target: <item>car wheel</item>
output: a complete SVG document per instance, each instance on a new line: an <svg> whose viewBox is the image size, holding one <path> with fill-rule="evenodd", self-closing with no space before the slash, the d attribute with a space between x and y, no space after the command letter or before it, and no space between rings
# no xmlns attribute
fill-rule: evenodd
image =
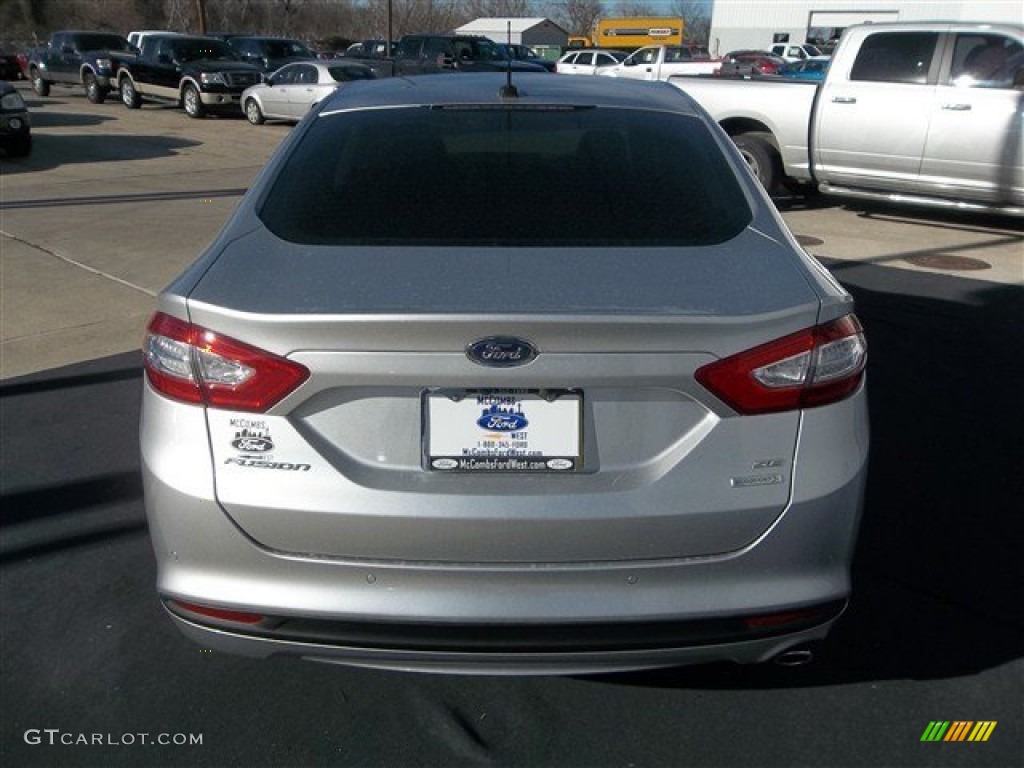
<svg viewBox="0 0 1024 768"><path fill-rule="evenodd" d="M32 85L35 92L38 96L44 97L49 95L50 91L50 83L43 79L37 68L33 68L31 72Z"/></svg>
<svg viewBox="0 0 1024 768"><path fill-rule="evenodd" d="M104 102L109 90L99 84L94 74L90 73L86 73L83 77L83 81L85 88L87 97L90 102L95 104L99 104Z"/></svg>
<svg viewBox="0 0 1024 768"><path fill-rule="evenodd" d="M130 109L138 109L141 105L141 98L134 87L134 84L130 77L125 77L120 82L120 91L123 104Z"/></svg>
<svg viewBox="0 0 1024 768"><path fill-rule="evenodd" d="M205 116L206 112L204 105L202 103L198 89L192 84L185 86L182 97L182 101L184 109L187 115L192 118L201 118Z"/></svg>
<svg viewBox="0 0 1024 768"><path fill-rule="evenodd" d="M780 155L767 133L746 133L731 137L748 166L769 194L775 193L783 177L783 173Z"/></svg>
<svg viewBox="0 0 1024 768"><path fill-rule="evenodd" d="M246 101L245 108L245 114L249 122L254 125L261 125L265 122L265 118L256 100L251 98Z"/></svg>
<svg viewBox="0 0 1024 768"><path fill-rule="evenodd" d="M24 157L30 154L32 146L32 140L31 135L24 135L11 139L5 146L8 157Z"/></svg>

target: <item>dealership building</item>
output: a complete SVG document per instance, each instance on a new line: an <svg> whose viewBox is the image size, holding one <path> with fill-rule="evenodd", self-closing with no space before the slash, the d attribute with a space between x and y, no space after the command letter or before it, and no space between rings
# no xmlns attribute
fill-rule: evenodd
<svg viewBox="0 0 1024 768"><path fill-rule="evenodd" d="M774 43L834 42L846 27L865 22L916 21L968 21L1022 23L1024 19L1024 6L1020 0L971 0L940 2L912 0L786 0L780 3L768 0L716 0L713 7L709 45L713 54L720 55L739 49L766 49Z"/></svg>

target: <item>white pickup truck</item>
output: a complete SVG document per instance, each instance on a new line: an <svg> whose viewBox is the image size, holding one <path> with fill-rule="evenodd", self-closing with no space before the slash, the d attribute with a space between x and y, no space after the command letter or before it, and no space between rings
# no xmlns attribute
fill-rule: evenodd
<svg viewBox="0 0 1024 768"><path fill-rule="evenodd" d="M641 48L633 52L618 65L602 69L599 74L603 76L643 80L667 80L673 76L709 75L717 72L720 66L720 61L713 59L704 47L687 45L676 46L666 45L655 45Z"/></svg>
<svg viewBox="0 0 1024 768"><path fill-rule="evenodd" d="M953 23L883 23L848 27L835 53L824 82L819 84L777 79L672 78L669 82L693 96L731 137L756 175L770 191L797 183L813 183L824 193L1024 216L1024 162L1021 157L1024 122L1024 25Z"/></svg>

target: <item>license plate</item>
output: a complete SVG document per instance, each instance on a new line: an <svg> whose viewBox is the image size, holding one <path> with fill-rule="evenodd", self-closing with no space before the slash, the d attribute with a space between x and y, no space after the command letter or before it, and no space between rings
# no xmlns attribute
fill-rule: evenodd
<svg viewBox="0 0 1024 768"><path fill-rule="evenodd" d="M581 432L582 392L569 390L547 391L524 390L508 391L439 390L424 392L423 444L426 468L431 471L516 473L521 472L571 473L582 469L582 445Z"/></svg>

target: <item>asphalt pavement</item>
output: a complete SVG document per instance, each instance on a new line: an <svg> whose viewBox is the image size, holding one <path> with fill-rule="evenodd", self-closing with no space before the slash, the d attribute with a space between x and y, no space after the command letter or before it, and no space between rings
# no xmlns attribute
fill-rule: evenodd
<svg viewBox="0 0 1024 768"><path fill-rule="evenodd" d="M854 295L868 335L872 450L865 513L855 564L853 602L812 665L797 667L715 665L596 677L521 678L441 676L370 671L284 659L252 660L211 653L179 636L156 601L154 564L142 506L136 431L142 376L136 340L155 293L210 238L286 127L270 125L271 135L236 119L193 122L170 110L129 113L117 104L89 105L77 94L41 105L36 151L26 163L1 161L3 380L0 384L0 707L0 763L6 766L993 766L1024 764L1024 647L1021 496L1024 293L1016 276L1022 234L1012 223L790 203L785 217ZM933 721L991 721L997 724L985 743L921 741ZM990 263L989 269L945 270L904 261L916 255L951 256Z"/></svg>

